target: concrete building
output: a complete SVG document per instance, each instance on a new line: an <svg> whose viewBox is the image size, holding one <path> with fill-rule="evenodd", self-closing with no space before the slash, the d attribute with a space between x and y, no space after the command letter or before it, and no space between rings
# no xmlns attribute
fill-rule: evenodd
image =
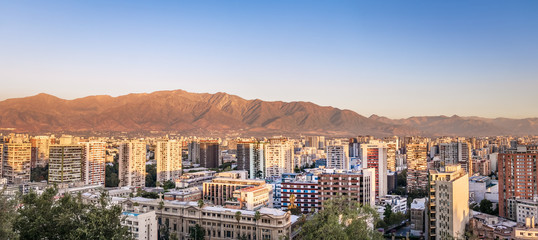
<svg viewBox="0 0 538 240"><path fill-rule="evenodd" d="M245 142L243 141L237 143L237 170L245 170L249 172L249 179L265 179L265 164L264 143L257 141L249 141Z"/></svg>
<svg viewBox="0 0 538 240"><path fill-rule="evenodd" d="M132 234L133 238L137 240L150 240L157 239L158 235L158 224L155 211L143 212L136 211L137 207L134 207L132 212L128 211L122 212L122 216L126 218L122 220L121 225L127 227Z"/></svg>
<svg viewBox="0 0 538 240"><path fill-rule="evenodd" d="M79 145L50 145L49 150L49 166L48 183L53 184L80 182L82 179L81 169L82 155L82 147Z"/></svg>
<svg viewBox="0 0 538 240"><path fill-rule="evenodd" d="M387 193L387 153L388 149L385 143L377 141L371 141L367 144L361 144L361 157L363 168L371 168L375 170L375 177L376 197L384 197Z"/></svg>
<svg viewBox="0 0 538 240"><path fill-rule="evenodd" d="M471 147L469 143L465 141L457 141L459 142L444 143L440 143L439 148L441 161L446 165L451 164L460 164L464 170L468 173L472 173L472 156Z"/></svg>
<svg viewBox="0 0 538 240"><path fill-rule="evenodd" d="M281 209L285 211L289 209L291 204L291 200L293 200L293 205L301 210L301 212L306 213L312 212L321 209L321 205L319 201L319 196L318 181L314 180L310 180L308 181L295 181L285 182L281 183Z"/></svg>
<svg viewBox="0 0 538 240"><path fill-rule="evenodd" d="M413 201L410 206L410 226L412 234L412 235L419 236L424 234L426 230L426 225L427 217L426 210L427 198L415 198L417 199L413 199Z"/></svg>
<svg viewBox="0 0 538 240"><path fill-rule="evenodd" d="M385 140L387 147L387 169L390 171L395 172L396 170L396 156L398 152L398 138L396 137L390 140L386 141Z"/></svg>
<svg viewBox="0 0 538 240"><path fill-rule="evenodd" d="M514 231L513 238L519 240L525 240L538 239L538 229L535 224L535 217L530 217L525 219L525 225L516 227L515 226Z"/></svg>
<svg viewBox="0 0 538 240"><path fill-rule="evenodd" d="M469 178L469 189L470 199L477 203L480 203L483 199L487 199L490 201L498 203L498 199L497 201L491 201L494 200L490 196L486 197L486 194L490 193L497 184L497 182L496 181L492 181L489 177L483 176L473 176Z"/></svg>
<svg viewBox="0 0 538 240"><path fill-rule="evenodd" d="M175 180L176 189L177 188L186 188L196 186L200 186L204 183L202 182L210 181L213 179L216 172L214 171L202 171L198 172L186 173L185 174L180 177L180 178Z"/></svg>
<svg viewBox="0 0 538 240"><path fill-rule="evenodd" d="M490 165L490 161L486 159L473 159L473 174L479 174L477 175L488 176L490 173L491 175Z"/></svg>
<svg viewBox="0 0 538 240"><path fill-rule="evenodd" d="M18 184L30 182L31 160L31 143L3 143L2 166L2 177L7 179L7 184Z"/></svg>
<svg viewBox="0 0 538 240"><path fill-rule="evenodd" d="M252 186L238 189L233 192L233 198L225 202L225 207L228 207L236 209L251 210L257 210L263 207L272 207L272 188L270 184L266 184L264 185Z"/></svg>
<svg viewBox="0 0 538 240"><path fill-rule="evenodd" d="M516 213L517 217L516 218L516 222L524 224L526 220L527 219L538 218L538 199L534 200L520 199L515 199L515 201L513 201L515 204Z"/></svg>
<svg viewBox="0 0 538 240"><path fill-rule="evenodd" d="M414 191L423 190L427 190L428 180L427 155L427 144L423 143L415 143L411 144L407 144L406 148L407 152L406 153L408 169L407 170L407 188L409 192Z"/></svg>
<svg viewBox="0 0 538 240"><path fill-rule="evenodd" d="M397 195L387 195L379 199L378 203L376 205L379 214L382 219L384 218L384 214L385 208L388 204L391 208L391 211L395 213L399 213L406 214L408 209L407 206L407 199L408 198Z"/></svg>
<svg viewBox="0 0 538 240"><path fill-rule="evenodd" d="M532 200L538 196L538 185L536 184L538 180L538 173L536 170L538 166L538 146L518 146L517 148L509 149L498 155L498 168L499 190L499 212L500 216L515 220L516 213L507 208L507 200L515 198Z"/></svg>
<svg viewBox="0 0 538 240"><path fill-rule="evenodd" d="M218 168L221 163L220 160L220 149L219 144L217 140L203 140L199 142L200 146L200 165L201 167L212 168Z"/></svg>
<svg viewBox="0 0 538 240"><path fill-rule="evenodd" d="M514 228L517 227L517 223L501 217L491 215L478 212L471 211L472 215L469 221L469 231L480 239L514 239Z"/></svg>
<svg viewBox="0 0 538 240"><path fill-rule="evenodd" d="M196 141L192 141L188 143L188 159L192 164L197 163L199 164L200 162L200 144Z"/></svg>
<svg viewBox="0 0 538 240"><path fill-rule="evenodd" d="M438 170L430 170L429 209L429 239L444 239L448 237L461 237L465 232L465 227L469 219L469 191L468 174L462 169L460 165L447 165Z"/></svg>
<svg viewBox="0 0 538 240"><path fill-rule="evenodd" d="M34 168L38 166L43 167L48 163L49 157L49 146L51 145L51 141L50 137L46 136L35 136L30 139L32 149L31 162L31 167Z"/></svg>
<svg viewBox="0 0 538 240"><path fill-rule="evenodd" d="M257 239L278 240L286 237L290 237L291 232L292 218L290 213L275 209L262 207L258 210L262 216L257 222L254 218L256 211L242 210L233 209L216 206L210 206L206 205L201 208L198 207L196 202L162 201L164 207L160 208L160 199L132 198L122 203L123 211L133 212L135 207L139 208L141 213L144 212L155 211L157 218L164 226L168 226L170 233L175 233L179 239L189 239L189 228L198 224L204 229L206 238L215 240L236 239L240 236L244 235L249 239ZM235 218L236 212L240 212L241 218L239 222Z"/></svg>
<svg viewBox="0 0 538 240"><path fill-rule="evenodd" d="M145 187L146 163L146 143L141 141L128 141L120 144L119 165L119 186L121 187L125 186L134 187Z"/></svg>
<svg viewBox="0 0 538 240"><path fill-rule="evenodd" d="M82 179L86 185L105 185L105 174L106 164L105 166L106 158L106 143L104 142L91 141L81 143L83 148L82 155Z"/></svg>
<svg viewBox="0 0 538 240"><path fill-rule="evenodd" d="M375 169L363 169L359 172L337 172L329 173L329 172L319 175L319 189L320 203L322 206L324 202L338 196L346 196L350 198L354 201L357 201L361 204L375 206Z"/></svg>
<svg viewBox="0 0 538 240"><path fill-rule="evenodd" d="M202 191L197 187L189 187L191 188L186 188L172 191L164 193L164 200L171 200L169 201L175 200L184 202L195 201L202 199Z"/></svg>
<svg viewBox="0 0 538 240"><path fill-rule="evenodd" d="M234 191L244 188L255 186L265 186L266 184L264 180L256 180L241 178L236 178L216 177L210 182L203 182L203 196L204 200L211 202L216 205L224 206L227 200L234 198Z"/></svg>
<svg viewBox="0 0 538 240"><path fill-rule="evenodd" d="M285 173L293 173L294 150L293 145L291 142L284 140L276 142L265 145L265 171L266 177L279 177Z"/></svg>
<svg viewBox="0 0 538 240"><path fill-rule="evenodd" d="M173 182L181 176L182 172L182 144L180 141L172 140L165 140L163 141L157 141L155 151L155 159L157 163L157 180L159 183L163 183L169 180Z"/></svg>
<svg viewBox="0 0 538 240"><path fill-rule="evenodd" d="M327 166L325 167L332 169L336 169L349 170L350 168L350 163L348 155L349 151L349 147L346 143L341 145L328 145L326 148L326 154Z"/></svg>

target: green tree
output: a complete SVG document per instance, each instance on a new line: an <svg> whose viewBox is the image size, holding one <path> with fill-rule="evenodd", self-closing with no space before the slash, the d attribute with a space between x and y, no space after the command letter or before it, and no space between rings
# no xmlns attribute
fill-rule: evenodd
<svg viewBox="0 0 538 240"><path fill-rule="evenodd" d="M204 240L205 238L205 230L198 224L197 223L194 227L190 227L189 230L189 237L194 240Z"/></svg>
<svg viewBox="0 0 538 240"><path fill-rule="evenodd" d="M383 239L382 235L373 229L368 227L367 221L378 221L378 216L374 209L368 206L360 206L357 201L352 201L347 198L335 198L324 202L323 209L314 214L311 220L305 222L299 234L299 238L306 240L317 239L340 240L356 239L361 240L372 239L377 240Z"/></svg>
<svg viewBox="0 0 538 240"><path fill-rule="evenodd" d="M239 224L242 217L242 215L240 211L237 211L235 214L235 218L238 224L239 233L238 236L241 236L241 229Z"/></svg>
<svg viewBox="0 0 538 240"><path fill-rule="evenodd" d="M154 164L149 164L151 165L146 165L146 173L145 186L148 187L156 187L157 182L156 165Z"/></svg>
<svg viewBox="0 0 538 240"><path fill-rule="evenodd" d="M404 170L397 174L397 186L399 186L403 187L407 186L407 169L404 169Z"/></svg>
<svg viewBox="0 0 538 240"><path fill-rule="evenodd" d="M102 193L98 205L83 204L81 195L74 196L67 194L55 200L58 192L56 188L47 188L41 196L32 191L22 197L22 206L18 210L18 215L14 223L14 230L19 233L21 239L46 239L50 240L63 239L131 239L131 235L129 231L126 227L121 226L121 207L116 205L109 205L107 194Z"/></svg>
<svg viewBox="0 0 538 240"><path fill-rule="evenodd" d="M259 235L258 234L258 222L261 218L261 213L258 211L256 211L254 217L256 227L255 229L254 240L258 240L257 239Z"/></svg>
<svg viewBox="0 0 538 240"><path fill-rule="evenodd" d="M17 204L16 198L11 198L5 194L6 187L4 186L0 191L0 239L17 239L17 234L13 230L13 222L15 221L17 214L15 208Z"/></svg>
<svg viewBox="0 0 538 240"><path fill-rule="evenodd" d="M392 210L391 206L388 204L385 205L384 215L384 219L385 223L387 223L393 213Z"/></svg>
<svg viewBox="0 0 538 240"><path fill-rule="evenodd" d="M49 166L48 164L43 167L40 167L38 166L32 169L31 170L31 181L34 182L39 182L44 180L48 181L48 170Z"/></svg>
<svg viewBox="0 0 538 240"><path fill-rule="evenodd" d="M105 174L105 187L116 187L119 185L118 168L118 163L115 161L112 166L108 165L106 165Z"/></svg>
<svg viewBox="0 0 538 240"><path fill-rule="evenodd" d="M167 181L163 183L163 186L164 190L174 189L176 186L175 187L175 182L171 181L172 180L167 180Z"/></svg>
<svg viewBox="0 0 538 240"><path fill-rule="evenodd" d="M483 213L490 214L494 214L493 203L490 201L486 199L484 199L480 202L479 207L479 211Z"/></svg>

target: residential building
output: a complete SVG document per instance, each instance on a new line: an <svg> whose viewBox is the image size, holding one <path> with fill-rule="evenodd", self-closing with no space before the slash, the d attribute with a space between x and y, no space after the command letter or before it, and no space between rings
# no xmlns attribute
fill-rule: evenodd
<svg viewBox="0 0 538 240"><path fill-rule="evenodd" d="M413 235L422 235L425 233L426 227L425 229L427 219L426 215L426 206L428 198L415 198L411 204L410 209L410 226L412 234Z"/></svg>
<svg viewBox="0 0 538 240"><path fill-rule="evenodd" d="M49 155L49 145L51 144L51 140L50 137L46 136L35 136L30 139L32 149L31 162L31 167L34 168L38 166L43 167L48 163Z"/></svg>
<svg viewBox="0 0 538 240"><path fill-rule="evenodd" d="M121 225L127 227L135 240L152 240L158 238L158 225L155 211L144 212L140 212L136 211L134 206L133 212L127 211L122 212L122 217Z"/></svg>
<svg viewBox="0 0 538 240"><path fill-rule="evenodd" d="M517 223L504 218L483 213L477 212L472 211L472 215L469 221L469 231L480 239L514 239L514 230L517 226Z"/></svg>
<svg viewBox="0 0 538 240"><path fill-rule="evenodd" d="M7 179L7 184L18 184L30 182L31 160L31 143L3 143L2 166L2 176Z"/></svg>
<svg viewBox="0 0 538 240"><path fill-rule="evenodd" d="M221 177L216 177L210 182L203 182L203 196L204 200L211 202L216 205L224 206L227 201L234 198L234 191L236 190L253 186L262 186L266 185L265 180L256 180L241 178L241 179Z"/></svg>
<svg viewBox="0 0 538 240"><path fill-rule="evenodd" d="M538 174L537 170L538 164L538 146L518 146L517 148L509 149L498 155L498 161L499 197L499 213L501 217L505 217L516 221L516 213L512 211L516 209L508 209L507 200L516 198L532 200L538 196Z"/></svg>
<svg viewBox="0 0 538 240"><path fill-rule="evenodd" d="M257 210L263 207L272 207L272 188L270 184L263 184L265 185L252 186L238 189L233 191L233 198L225 202L225 206L236 209L253 210Z"/></svg>
<svg viewBox="0 0 538 240"><path fill-rule="evenodd" d="M398 152L398 139L399 138L395 137L390 140L386 141L387 151L387 169L390 171L395 172L396 170L396 156Z"/></svg>
<svg viewBox="0 0 538 240"><path fill-rule="evenodd" d="M202 199L202 191L197 187L188 187L190 188L186 188L177 190L178 189L168 192L164 193L164 200L175 200L184 202L195 201Z"/></svg>
<svg viewBox="0 0 538 240"><path fill-rule="evenodd" d="M465 171L470 174L472 173L472 158L471 147L469 143L465 141L457 141L459 142L441 143L439 146L440 157L442 162L446 165L451 164L460 164Z"/></svg>
<svg viewBox="0 0 538 240"><path fill-rule="evenodd" d="M285 211L289 209L293 199L293 205L301 210L301 212L306 213L312 212L321 209L319 198L318 181L314 180L302 180L298 181L282 182L281 185L281 209Z"/></svg>
<svg viewBox="0 0 538 240"><path fill-rule="evenodd" d="M188 160L192 163L200 163L200 146L199 142L195 141L192 141L188 143Z"/></svg>
<svg viewBox="0 0 538 240"><path fill-rule="evenodd" d="M86 185L105 185L105 174L106 164L105 166L106 158L106 142L89 141L91 142L82 142L81 144L83 148L82 155L82 179Z"/></svg>
<svg viewBox="0 0 538 240"><path fill-rule="evenodd" d="M325 167L332 169L336 169L349 170L350 168L350 163L348 155L349 153L349 145L347 144L342 144L340 145L328 145L326 148L326 156L327 166Z"/></svg>
<svg viewBox="0 0 538 240"><path fill-rule="evenodd" d="M428 181L427 155L427 145L424 143L413 143L411 144L407 144L406 148L407 166L407 188L408 192L423 190L425 191L427 189Z"/></svg>
<svg viewBox="0 0 538 240"><path fill-rule="evenodd" d="M133 140L133 141L124 142L120 144L119 165L119 186L140 187L145 187L146 163L146 144L145 142Z"/></svg>
<svg viewBox="0 0 538 240"><path fill-rule="evenodd" d="M202 171L198 172L194 172L190 173L190 172L183 175L178 179L175 180L176 189L177 188L186 188L196 186L200 186L204 183L202 182L210 181L213 179L216 172L214 171Z"/></svg>
<svg viewBox="0 0 538 240"><path fill-rule="evenodd" d="M249 179L265 179L265 164L264 143L259 141L242 141L237 143L237 170L245 170L249 172Z"/></svg>
<svg viewBox="0 0 538 240"><path fill-rule="evenodd" d="M279 177L285 173L292 173L293 171L294 149L292 143L286 140L280 141L274 141L271 143L265 145L265 171L266 177Z"/></svg>
<svg viewBox="0 0 538 240"><path fill-rule="evenodd" d="M429 196L429 239L444 239L450 237L461 237L465 232L465 226L469 219L469 191L468 174L462 169L460 165L447 165L437 170L430 170L429 181L430 181Z"/></svg>
<svg viewBox="0 0 538 240"><path fill-rule="evenodd" d="M473 174L479 174L477 175L487 176L491 174L490 165L490 161L487 159L473 159Z"/></svg>
<svg viewBox="0 0 538 240"><path fill-rule="evenodd" d="M367 144L361 144L361 157L363 168L371 168L375 170L375 181L376 197L384 197L387 193L387 153L388 149L385 143L377 141L371 141Z"/></svg>
<svg viewBox="0 0 538 240"><path fill-rule="evenodd" d="M49 150L49 167L48 182L52 184L71 183L76 182L80 182L82 179L81 169L82 155L82 146L78 145L50 145Z"/></svg>
<svg viewBox="0 0 538 240"><path fill-rule="evenodd" d="M535 217L529 217L525 219L525 225L521 226L515 227L513 233L513 238L517 240L533 240L538 239L538 229L535 224Z"/></svg>
<svg viewBox="0 0 538 240"><path fill-rule="evenodd" d="M201 167L212 168L218 168L220 164L220 149L219 144L217 140L203 140L199 142L200 148L200 165Z"/></svg>
<svg viewBox="0 0 538 240"><path fill-rule="evenodd" d="M338 196L347 196L352 200L364 205L369 205L373 207L375 204L375 169L363 169L358 172L327 172L319 175L319 183L318 190L320 198L320 203L322 206L324 202Z"/></svg>
<svg viewBox="0 0 538 240"><path fill-rule="evenodd" d="M155 151L155 159L157 163L157 182L162 183L169 181L173 182L181 176L182 172L182 144L180 141L172 140L166 140L162 141L157 141Z"/></svg>

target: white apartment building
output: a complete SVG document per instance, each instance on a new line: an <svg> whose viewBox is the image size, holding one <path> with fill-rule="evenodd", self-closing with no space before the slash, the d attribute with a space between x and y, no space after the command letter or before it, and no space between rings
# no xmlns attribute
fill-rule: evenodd
<svg viewBox="0 0 538 240"><path fill-rule="evenodd" d="M119 186L121 187L125 186L134 187L145 187L146 163L146 143L141 141L129 141L120 144L119 165Z"/></svg>
<svg viewBox="0 0 538 240"><path fill-rule="evenodd" d="M81 145L50 145L49 150L49 169L48 182L58 184L63 183L67 183L80 182L82 178L81 177L81 171L82 149Z"/></svg>
<svg viewBox="0 0 538 240"><path fill-rule="evenodd" d="M90 142L82 142L81 144L83 148L82 155L82 179L86 185L105 185L105 175L106 147L106 142L100 142L92 141Z"/></svg>
<svg viewBox="0 0 538 240"><path fill-rule="evenodd" d="M266 177L280 177L284 173L292 173L293 171L294 152L293 143L286 141L285 142L266 144L265 147L265 157Z"/></svg>
<svg viewBox="0 0 538 240"><path fill-rule="evenodd" d="M336 169L349 170L350 168L350 160L348 156L349 152L349 145L345 144L340 144L342 145L328 145L326 148L326 155L327 165L326 167L330 169Z"/></svg>
<svg viewBox="0 0 538 240"><path fill-rule="evenodd" d="M137 240L152 240L157 239L158 235L158 224L155 211L144 212L140 213L140 212L136 210L132 212L126 211L122 212L122 217L126 218L122 220L121 225L125 226L129 229L132 234L133 238Z"/></svg>
<svg viewBox="0 0 538 240"><path fill-rule="evenodd" d="M174 181L180 177L182 173L182 146L181 142L174 140L167 140L165 141L157 141L155 151L155 159L157 163L157 180L160 184L169 180Z"/></svg>
<svg viewBox="0 0 538 240"><path fill-rule="evenodd" d="M30 182L31 160L31 143L5 143L2 148L2 176L7 179L7 184L17 184Z"/></svg>

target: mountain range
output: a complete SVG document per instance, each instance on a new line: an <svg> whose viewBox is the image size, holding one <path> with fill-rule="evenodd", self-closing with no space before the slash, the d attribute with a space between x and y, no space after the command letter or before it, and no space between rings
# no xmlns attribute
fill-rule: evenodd
<svg viewBox="0 0 538 240"><path fill-rule="evenodd" d="M220 92L215 94L201 93L192 93L181 90L136 94L131 94L115 97L105 95L91 96L71 100L67 100L43 93L29 97L8 99L0 102L0 129L9 129L18 132L41 133L66 132L125 132L129 133L164 132L172 132L187 135L233 135L242 136L303 135L350 136L365 135L386 136L390 135L459 136L530 135L538 135L538 118L517 119L446 116L425 116L402 119L392 119L375 115L365 117L353 111L318 105L308 102L291 102L252 100L247 100L237 96Z"/></svg>

